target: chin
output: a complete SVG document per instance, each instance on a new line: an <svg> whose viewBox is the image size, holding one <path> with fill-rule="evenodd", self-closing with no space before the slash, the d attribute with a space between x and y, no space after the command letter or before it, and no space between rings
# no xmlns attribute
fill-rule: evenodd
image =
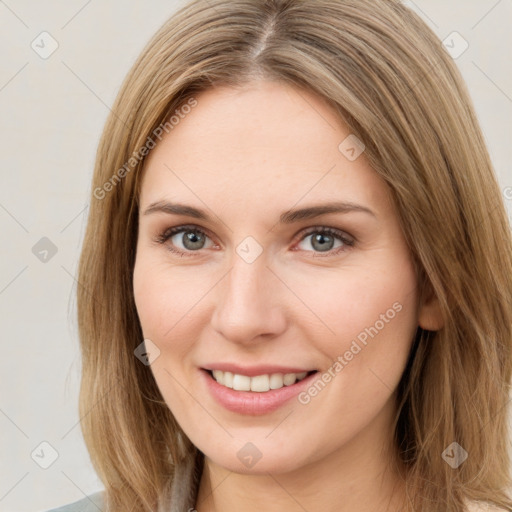
<svg viewBox="0 0 512 512"><path fill-rule="evenodd" d="M306 453L304 443L288 443L284 445L281 440L262 439L253 441L246 441L239 438L234 438L228 443L224 442L215 447L205 439L205 450L196 444L199 448L212 463L234 473L251 475L282 474L292 472L322 456L319 450L312 446L310 454Z"/></svg>
<svg viewBox="0 0 512 512"><path fill-rule="evenodd" d="M296 459L282 456L282 454L270 456L262 456L253 466L245 465L236 457L229 456L227 454L217 457L207 457L215 464L225 469L238 474L255 475L281 474L292 472L302 466Z"/></svg>

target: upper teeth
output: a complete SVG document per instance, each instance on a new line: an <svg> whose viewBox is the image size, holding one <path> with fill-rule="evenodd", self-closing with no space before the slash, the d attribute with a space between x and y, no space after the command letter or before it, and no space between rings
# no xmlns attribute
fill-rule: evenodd
<svg viewBox="0 0 512 512"><path fill-rule="evenodd" d="M230 372L218 370L213 370L213 376L218 383L224 386L235 390L242 391L267 392L271 389L279 389L285 386L289 386L293 384L298 380L303 380L306 376L308 372L282 374L282 373L267 374L251 377L239 374L234 374Z"/></svg>

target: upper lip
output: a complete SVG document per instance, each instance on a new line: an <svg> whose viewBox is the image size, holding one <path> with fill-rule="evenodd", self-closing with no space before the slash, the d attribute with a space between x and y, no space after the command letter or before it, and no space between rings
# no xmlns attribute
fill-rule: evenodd
<svg viewBox="0 0 512 512"><path fill-rule="evenodd" d="M275 365L267 365L243 366L231 363L212 363L204 366L203 368L207 370L219 370L225 372L230 372L234 374L238 374L252 377L260 375L279 373L285 374L290 373L298 373L316 371L314 369L303 367L290 367Z"/></svg>

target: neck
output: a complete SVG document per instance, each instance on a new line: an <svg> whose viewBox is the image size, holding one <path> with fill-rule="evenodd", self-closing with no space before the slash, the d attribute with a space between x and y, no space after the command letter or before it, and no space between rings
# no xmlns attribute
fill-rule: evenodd
<svg viewBox="0 0 512 512"><path fill-rule="evenodd" d="M357 438L326 457L290 472L260 475L234 473L216 464L205 456L205 465L200 483L196 506L197 512L232 512L242 510L246 512L276 511L299 512L306 510L321 510L325 512L396 512L404 510L405 492L403 479L399 474L395 446L388 442L391 437L389 431L381 431L380 444L373 429L371 433L362 431L358 434Z"/></svg>

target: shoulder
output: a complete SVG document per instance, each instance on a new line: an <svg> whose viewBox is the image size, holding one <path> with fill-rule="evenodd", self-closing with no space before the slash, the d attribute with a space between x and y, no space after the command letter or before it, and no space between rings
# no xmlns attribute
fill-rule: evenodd
<svg viewBox="0 0 512 512"><path fill-rule="evenodd" d="M103 492L98 492L73 503L54 509L47 512L105 512L103 505Z"/></svg>

